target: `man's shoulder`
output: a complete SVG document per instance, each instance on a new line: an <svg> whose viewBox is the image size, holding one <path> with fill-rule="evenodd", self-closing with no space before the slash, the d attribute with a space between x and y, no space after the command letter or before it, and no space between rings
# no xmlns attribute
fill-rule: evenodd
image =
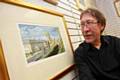
<svg viewBox="0 0 120 80"><path fill-rule="evenodd" d="M102 37L104 38L102 39L106 39L104 40L115 42L113 41L119 40L120 42L120 38L116 37L117 36L106 35Z"/></svg>
<svg viewBox="0 0 120 80"><path fill-rule="evenodd" d="M101 35L105 38L118 38L116 36L108 35Z"/></svg>

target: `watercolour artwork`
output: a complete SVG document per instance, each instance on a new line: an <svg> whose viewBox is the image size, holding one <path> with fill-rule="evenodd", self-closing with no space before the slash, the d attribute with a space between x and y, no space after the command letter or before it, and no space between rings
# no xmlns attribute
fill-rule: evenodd
<svg viewBox="0 0 120 80"><path fill-rule="evenodd" d="M39 60L47 58L54 55L60 54L64 52L65 52L65 50L62 39L60 33L59 28L55 27L47 26L31 25L27 24L18 24L20 31L20 32L22 39L23 44L26 58L28 64L29 63L34 62Z"/></svg>

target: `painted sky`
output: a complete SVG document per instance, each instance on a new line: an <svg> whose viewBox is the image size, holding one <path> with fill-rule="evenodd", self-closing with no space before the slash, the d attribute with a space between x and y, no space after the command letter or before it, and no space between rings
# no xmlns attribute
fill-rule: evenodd
<svg viewBox="0 0 120 80"><path fill-rule="evenodd" d="M34 25L24 24L18 24L18 26L19 26L22 37L23 40L35 39L36 40L44 40L48 38L45 36L45 34L49 34L51 38L60 38L60 34L58 28L57 27L45 26Z"/></svg>

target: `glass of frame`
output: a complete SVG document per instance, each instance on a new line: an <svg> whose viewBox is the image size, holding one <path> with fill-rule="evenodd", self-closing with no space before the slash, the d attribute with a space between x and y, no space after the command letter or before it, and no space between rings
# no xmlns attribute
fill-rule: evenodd
<svg viewBox="0 0 120 80"><path fill-rule="evenodd" d="M5 61L2 63L6 64L6 66L8 73L10 80L45 80L54 79L54 75L55 76L63 72L67 69L73 65L73 51L67 29L66 28L65 20L63 14L58 13L54 11L44 8L40 6L36 6L29 3L27 3L23 0L2 0L2 2L0 2L0 11L1 13L0 18L1 16L0 23L1 27L0 32L0 39L1 41L0 54L4 55L4 57ZM3 56L2 58L1 59L3 60ZM1 67L5 68L4 66ZM9 13L7 12L10 11Z"/></svg>
<svg viewBox="0 0 120 80"><path fill-rule="evenodd" d="M114 3L115 9L118 16L120 17L120 0L115 0Z"/></svg>

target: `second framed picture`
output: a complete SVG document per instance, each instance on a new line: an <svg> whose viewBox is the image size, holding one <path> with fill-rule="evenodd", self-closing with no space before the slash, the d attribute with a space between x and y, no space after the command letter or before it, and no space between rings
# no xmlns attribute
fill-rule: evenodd
<svg viewBox="0 0 120 80"><path fill-rule="evenodd" d="M84 10L85 8L85 0L75 0L76 4L76 5L78 8L78 10Z"/></svg>
<svg viewBox="0 0 120 80"><path fill-rule="evenodd" d="M115 9L118 16L120 17L120 0L115 0L114 3Z"/></svg>

